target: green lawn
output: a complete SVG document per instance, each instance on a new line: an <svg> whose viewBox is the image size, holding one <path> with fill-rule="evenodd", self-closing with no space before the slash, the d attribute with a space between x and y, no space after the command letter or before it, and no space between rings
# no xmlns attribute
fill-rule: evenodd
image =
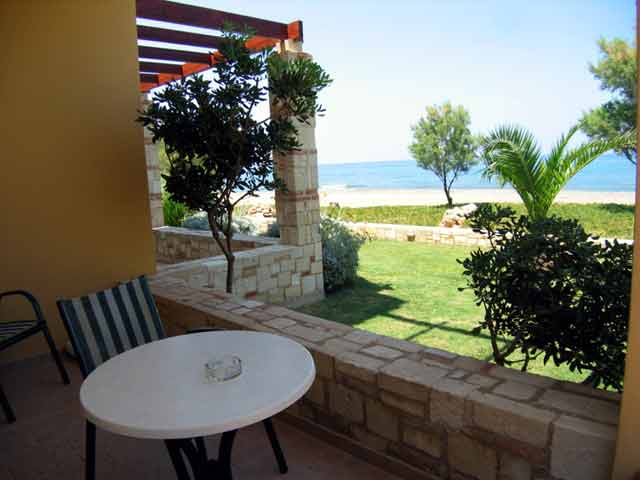
<svg viewBox="0 0 640 480"><path fill-rule="evenodd" d="M457 288L465 285L461 267L455 260L466 257L470 249L464 247L437 246L413 243L375 240L366 244L361 248L359 277L354 286L331 295L321 302L301 308L303 312L377 333L426 345L485 360L491 360L491 351L487 337L472 335L471 331L483 314L482 309L475 306L473 293L469 291L459 292ZM561 379L580 381L580 377L563 368L537 363L530 367L530 371Z"/></svg>
<svg viewBox="0 0 640 480"><path fill-rule="evenodd" d="M572 204L555 204L551 209L551 214L567 218L576 218L588 232L605 237L632 238L633 232L634 206L630 205L614 204ZM355 208L346 207L339 210L339 216L346 221L431 226L438 225L447 206L390 206ZM512 207L517 213L522 214L526 213L523 204L501 204Z"/></svg>

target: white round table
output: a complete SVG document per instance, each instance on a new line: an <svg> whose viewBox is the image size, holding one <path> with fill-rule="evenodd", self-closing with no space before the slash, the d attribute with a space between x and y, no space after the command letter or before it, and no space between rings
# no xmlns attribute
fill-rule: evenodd
<svg viewBox="0 0 640 480"><path fill-rule="evenodd" d="M118 434L139 438L171 440L176 439L188 439L226 432L234 432L238 429L270 418L293 404L309 389L315 377L315 366L309 351L301 345L287 338L267 333L239 331L216 331L172 337L142 345L112 358L95 369L84 381L80 390L80 399L86 418L98 427ZM242 372L240 376L224 382L208 383L205 378L205 363L216 357L233 354L242 360ZM234 440L227 439L228 456Z"/></svg>

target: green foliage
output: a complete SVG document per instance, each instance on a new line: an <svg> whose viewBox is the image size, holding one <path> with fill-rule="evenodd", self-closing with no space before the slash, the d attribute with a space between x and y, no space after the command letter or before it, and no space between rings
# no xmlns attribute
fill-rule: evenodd
<svg viewBox="0 0 640 480"><path fill-rule="evenodd" d="M576 219L587 231L599 236L627 239L633 238L634 212L634 206L612 203L602 204L554 203L548 214L566 218ZM365 207L343 207L339 209L328 207L323 208L323 214L345 221L424 226L437 226L447 208L447 205L420 205L418 206L387 206ZM518 215L527 213L524 205L519 203L501 203L495 205L507 206L513 209Z"/></svg>
<svg viewBox="0 0 640 480"><path fill-rule="evenodd" d="M548 155L544 155L534 137L529 131L520 127L506 125L499 127L482 139L483 154L486 164L485 175L490 178L494 178L503 184L509 184L516 190L533 220L539 220L545 218L555 198L572 177L604 153L619 148L628 143L635 132L631 132L609 139L599 139L588 141L574 148L568 146L571 139L579 130L579 126L574 126L568 133L561 136Z"/></svg>
<svg viewBox="0 0 640 480"><path fill-rule="evenodd" d="M352 283L356 277L359 262L358 251L366 240L364 236L352 232L339 221L325 216L321 221L320 229L322 244L324 287L327 292L333 292L344 286Z"/></svg>
<svg viewBox="0 0 640 480"><path fill-rule="evenodd" d="M517 217L512 209L483 205L470 217L474 230L487 235L492 246L488 249L478 249L462 262L469 287L474 291L478 304L484 307L485 315L476 332L487 331L490 336L494 361L500 365L521 364L521 369L526 371L531 361L541 357L545 365L550 359L556 365L567 364L571 371L589 371L588 383L622 390L630 298L632 261L632 246L606 242L602 245L593 241L576 220L566 220L553 217L534 220L524 216ZM498 342L500 338L508 340L503 346Z"/></svg>
<svg viewBox="0 0 640 480"><path fill-rule="evenodd" d="M600 83L601 89L608 91L612 94L610 99L600 106L591 110L584 115L581 121L581 128L590 137L594 139L612 139L619 135L636 128L637 96L637 85L638 69L636 59L636 49L623 40L616 38L610 41L603 39L598 41L601 57L597 63L589 66L590 71ZM616 148L616 152L624 154L631 162L636 163L636 143L635 138L629 138L629 142Z"/></svg>
<svg viewBox="0 0 640 480"><path fill-rule="evenodd" d="M304 306L300 310L306 313L375 333L409 341L428 347L437 348L485 361L492 360L491 348L488 335L471 333L483 316L483 309L475 305L473 291L455 292L464 283L463 268L456 260L467 257L471 249L467 247L439 245L401 241L373 240L364 244L360 250L358 274L352 286L343 289L325 297L322 301ZM587 375L569 371L566 365L556 366L551 362L544 366L540 359L530 363L528 371L558 379L576 382L582 381Z"/></svg>
<svg viewBox="0 0 640 480"><path fill-rule="evenodd" d="M280 238L280 230L279 223L277 222L272 222L267 225L266 237Z"/></svg>
<svg viewBox="0 0 640 480"><path fill-rule="evenodd" d="M470 133L470 114L461 106L452 106L449 101L440 106L429 106L426 110L426 117L421 117L417 124L412 127L413 141L409 148L411 155L416 159L418 166L434 173L441 180L449 207L454 204L450 194L452 185L460 174L466 173L477 161L477 154L478 140Z"/></svg>
<svg viewBox="0 0 640 480"><path fill-rule="evenodd" d="M185 216L189 215L190 211L187 206L179 202L172 200L169 195L163 192L162 196L164 220L165 225L178 227L181 226Z"/></svg>
<svg viewBox="0 0 640 480"><path fill-rule="evenodd" d="M234 259L231 240L233 233L231 229L234 211L237 204L260 189L269 190L286 187L274 172L273 154L288 154L300 148L295 122L307 122L322 109L317 102L319 92L332 81L320 67L307 57L287 61L270 49L252 53L245 45L250 34L228 31L224 32L219 51L221 60L214 65L212 81L196 75L170 84L156 94L146 112L142 112L139 119L153 134L154 141L163 141L168 159L168 172L163 175L166 190L173 200L183 203L193 210L206 212L213 237L227 258L227 291L231 293ZM260 120L255 118L256 107L269 100L270 95L277 113Z"/></svg>

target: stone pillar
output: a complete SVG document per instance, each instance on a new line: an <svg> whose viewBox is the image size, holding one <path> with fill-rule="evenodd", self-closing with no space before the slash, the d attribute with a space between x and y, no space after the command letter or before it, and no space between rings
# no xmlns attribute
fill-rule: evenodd
<svg viewBox="0 0 640 480"><path fill-rule="evenodd" d="M320 209L319 205L317 153L315 141L315 118L307 124L294 120L301 148L287 155L274 155L276 175L284 181L287 191L275 191L277 218L280 229L280 244L300 246L300 256L296 261L294 280L299 280L299 284L294 283L285 293L286 297L285 302L289 304L304 303L314 297L324 296L322 261L322 248L319 229L320 219ZM288 59L309 55L301 52L300 43L293 45L287 44L281 55ZM272 114L277 115L277 106L271 104ZM296 302L296 297L300 297L300 302Z"/></svg>
<svg viewBox="0 0 640 480"><path fill-rule="evenodd" d="M153 143L151 131L144 127L144 139L148 184L148 190L152 228L160 227L164 225L164 220L162 200L161 183L159 155L157 145ZM146 109L150 102L149 94L141 94L140 99L140 110Z"/></svg>

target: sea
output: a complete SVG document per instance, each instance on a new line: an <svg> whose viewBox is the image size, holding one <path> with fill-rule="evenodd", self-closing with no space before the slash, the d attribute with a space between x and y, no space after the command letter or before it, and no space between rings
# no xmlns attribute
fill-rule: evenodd
<svg viewBox="0 0 640 480"><path fill-rule="evenodd" d="M319 177L320 187L324 189L427 189L442 188L442 184L434 174L417 166L414 160L400 160L396 161L387 161L352 163L319 163ZM575 176L565 188L566 190L587 191L624 192L635 190L635 166L623 156L612 154L606 154L597 159ZM455 189L483 189L500 187L495 183L482 178L482 167L478 166L458 178L454 185Z"/></svg>

